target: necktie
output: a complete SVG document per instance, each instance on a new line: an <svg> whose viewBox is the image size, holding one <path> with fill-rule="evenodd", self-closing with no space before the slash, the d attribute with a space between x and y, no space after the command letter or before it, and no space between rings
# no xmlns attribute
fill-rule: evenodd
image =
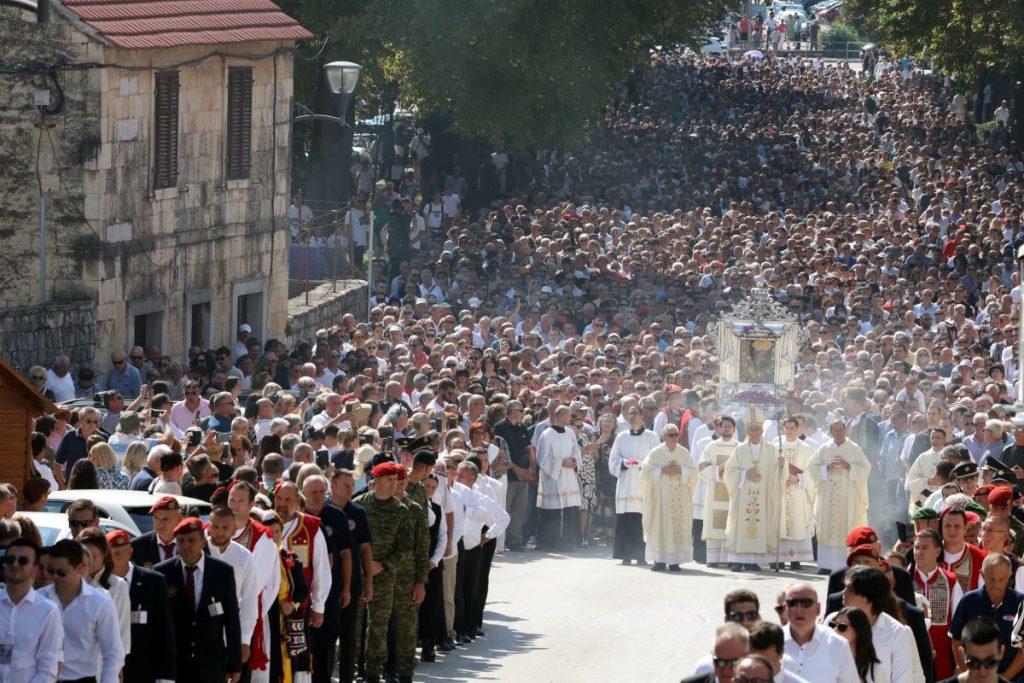
<svg viewBox="0 0 1024 683"><path fill-rule="evenodd" d="M186 573L186 590L189 601L189 606L195 610L195 573L197 570L197 566L193 565L185 565Z"/></svg>
<svg viewBox="0 0 1024 683"><path fill-rule="evenodd" d="M162 551L163 559L169 559L174 556L175 546L174 542L165 544L163 543L158 543L158 544Z"/></svg>

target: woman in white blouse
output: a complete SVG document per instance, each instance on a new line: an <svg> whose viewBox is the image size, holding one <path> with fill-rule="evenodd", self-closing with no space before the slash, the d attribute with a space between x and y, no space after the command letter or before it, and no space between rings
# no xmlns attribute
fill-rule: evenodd
<svg viewBox="0 0 1024 683"><path fill-rule="evenodd" d="M90 527L81 532L77 538L89 552L87 558L90 578L86 577L95 587L105 589L111 598L118 618L119 629L124 653L129 654L131 647L130 606L129 585L126 580L113 573L113 558L105 535L98 527Z"/></svg>

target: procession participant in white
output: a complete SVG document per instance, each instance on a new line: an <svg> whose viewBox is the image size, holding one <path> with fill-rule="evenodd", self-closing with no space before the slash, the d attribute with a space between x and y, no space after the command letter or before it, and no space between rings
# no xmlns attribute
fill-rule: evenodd
<svg viewBox="0 0 1024 683"><path fill-rule="evenodd" d="M4 586L0 590L0 680L12 683L31 683L56 680L63 647L64 635L60 612L57 606L32 588L39 571L39 547L29 539L15 538L7 548L3 561Z"/></svg>
<svg viewBox="0 0 1024 683"><path fill-rule="evenodd" d="M228 507L234 515L237 529L232 539L252 553L254 571L253 580L258 589L257 622L250 641L250 656L248 665L253 683L264 683L269 680L270 670L269 662L270 630L269 613L278 597L281 577L279 552L270 529L250 517L257 490L245 481L235 481L229 488Z"/></svg>
<svg viewBox="0 0 1024 683"><path fill-rule="evenodd" d="M762 440L763 419L756 407L751 407L747 426L746 439L735 449L725 465L725 481L730 497L730 502L726 533L726 549L733 572L746 568L756 572L760 570L759 564L773 562L778 538L782 481L782 464L774 446Z"/></svg>
<svg viewBox="0 0 1024 683"><path fill-rule="evenodd" d="M848 550L845 545L846 536L852 528L867 525L868 494L867 481L872 467L860 447L846 438L846 425L839 419L830 424L831 441L820 447L808 464L807 472L815 488L815 520L817 532L819 573L826 574L845 565Z"/></svg>
<svg viewBox="0 0 1024 683"><path fill-rule="evenodd" d="M646 429L641 411L637 405L633 403L626 416L629 423L629 429L617 435L610 452L608 467L611 474L617 478L615 503L616 519L613 558L621 560L623 565L628 565L633 559L640 565L646 565L643 535L641 489L639 469L640 462L651 450L659 445L659 439L653 431Z"/></svg>
<svg viewBox="0 0 1024 683"><path fill-rule="evenodd" d="M541 520L538 538L538 550L574 549L579 540L581 500L577 470L581 454L576 436L567 426L572 413L568 406L561 406L555 410L550 427L546 429L539 442L537 453L537 462L540 475L537 502Z"/></svg>
<svg viewBox="0 0 1024 683"><path fill-rule="evenodd" d="M251 651L250 647L258 616L259 587L255 579L256 571L253 560L253 555L241 544L232 540L237 525L233 514L229 508L219 507L212 510L207 531L208 550L211 557L222 560L231 566L234 571L236 594L238 599L241 643L241 657L243 664L248 661Z"/></svg>
<svg viewBox="0 0 1024 683"><path fill-rule="evenodd" d="M845 638L817 621L821 609L816 590L812 585L802 582L790 586L785 593L786 612L788 623L784 628L785 638L784 649L788 658L784 665L787 669L807 680L816 683L861 683L850 646Z"/></svg>
<svg viewBox="0 0 1024 683"><path fill-rule="evenodd" d="M800 563L813 561L812 537L814 533L813 487L807 472L808 463L813 455L812 447L799 437L800 427L797 418L790 416L781 421L784 435L781 441L781 454L785 459L784 484L781 510L779 558L781 562L789 561L792 569L800 569Z"/></svg>
<svg viewBox="0 0 1024 683"><path fill-rule="evenodd" d="M942 459L941 453L945 446L947 437L944 427L936 427L931 430L929 437L931 447L919 455L910 466L906 476L905 487L907 492L909 507L908 514L912 514L917 508L922 506L925 498L924 491L934 492L942 483L936 476L936 466Z"/></svg>
<svg viewBox="0 0 1024 683"><path fill-rule="evenodd" d="M670 422L662 430L663 443L652 450L641 463L640 470L642 489L643 524L646 559L653 564L652 571L664 571L667 565L668 571L681 571L679 565L693 560L693 553L691 532L692 501L698 473L697 468L688 450L679 444L679 428Z"/></svg>
<svg viewBox="0 0 1024 683"><path fill-rule="evenodd" d="M726 530L730 501L728 489L725 483L725 464L739 443L735 439L736 424L732 416L721 416L719 429L721 436L715 439L706 447L698 464L700 475L706 486L703 516L702 538L706 543L707 562L709 566L724 565L727 559L725 548Z"/></svg>
<svg viewBox="0 0 1024 683"><path fill-rule="evenodd" d="M716 415L710 422L711 428L703 424L700 430L708 432L698 439L691 454L692 461L698 465L698 474L692 501L692 513L691 532L694 561L702 564L707 562L706 542L702 538L704 515L704 507L708 489L708 483L699 468L705 450L712 441L720 437L720 416Z"/></svg>

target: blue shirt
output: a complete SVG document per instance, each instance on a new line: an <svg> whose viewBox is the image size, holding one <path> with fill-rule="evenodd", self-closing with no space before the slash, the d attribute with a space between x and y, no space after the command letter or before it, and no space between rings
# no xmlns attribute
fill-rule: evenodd
<svg viewBox="0 0 1024 683"><path fill-rule="evenodd" d="M64 475L66 481L70 480L71 469L77 461L88 457L88 452L86 442L79 429L75 429L66 434L55 454L55 461L59 464L64 465Z"/></svg>
<svg viewBox="0 0 1024 683"><path fill-rule="evenodd" d="M123 397L137 397L140 393L142 382L141 374L137 368L130 364L126 364L126 369L124 373L119 372L116 367L111 369L108 375L106 386L107 390L117 390Z"/></svg>
<svg viewBox="0 0 1024 683"><path fill-rule="evenodd" d="M962 631L967 623L977 618L987 618L993 620L999 627L1001 634L1000 643L1005 646L1005 653L999 667L1000 672L1004 671L1013 661L1018 651L1010 645L1011 636L1016 615L1019 607L1024 598L1024 594L1008 588L1001 605L993 605L984 588L966 592L958 604L950 625L949 634L952 639L961 641Z"/></svg>
<svg viewBox="0 0 1024 683"><path fill-rule="evenodd" d="M150 485L156 476L156 473L151 470L147 467L143 467L143 469L136 473L130 484L130 490L139 491L148 491Z"/></svg>

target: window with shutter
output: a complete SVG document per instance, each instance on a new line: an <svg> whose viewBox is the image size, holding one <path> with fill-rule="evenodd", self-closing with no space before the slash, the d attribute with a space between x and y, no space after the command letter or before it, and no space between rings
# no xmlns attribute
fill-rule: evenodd
<svg viewBox="0 0 1024 683"><path fill-rule="evenodd" d="M252 68L230 68L228 72L227 153L227 179L247 179L250 175L252 110Z"/></svg>
<svg viewBox="0 0 1024 683"><path fill-rule="evenodd" d="M156 73L155 86L154 165L154 186L156 190L177 186L178 168L178 123L179 75L177 71Z"/></svg>

